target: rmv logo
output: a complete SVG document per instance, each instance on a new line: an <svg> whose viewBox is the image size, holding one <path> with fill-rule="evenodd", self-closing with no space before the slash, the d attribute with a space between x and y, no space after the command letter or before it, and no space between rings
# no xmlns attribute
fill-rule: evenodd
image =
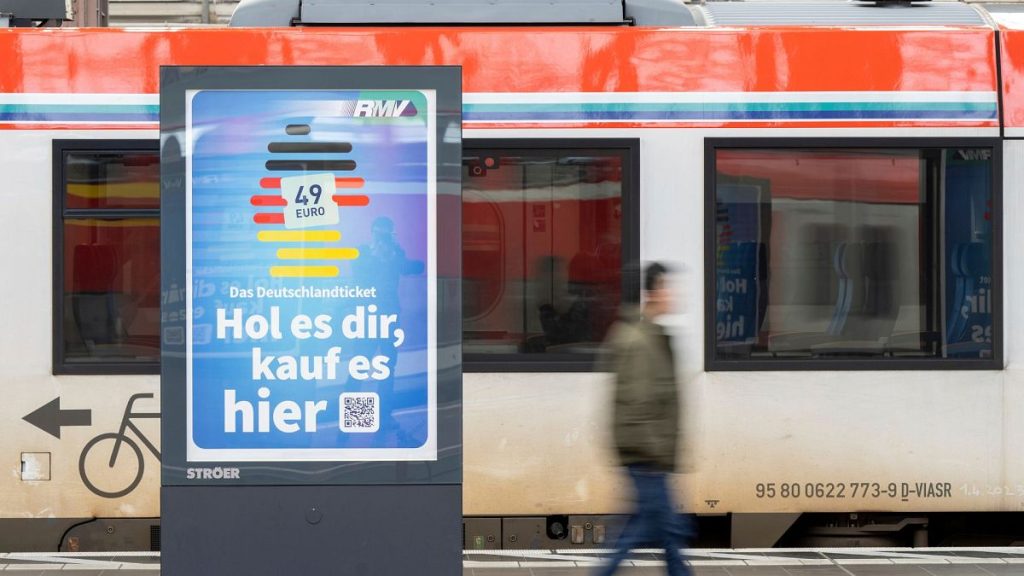
<svg viewBox="0 0 1024 576"><path fill-rule="evenodd" d="M410 100L358 100L353 113L353 117L405 117L416 116L417 110Z"/></svg>

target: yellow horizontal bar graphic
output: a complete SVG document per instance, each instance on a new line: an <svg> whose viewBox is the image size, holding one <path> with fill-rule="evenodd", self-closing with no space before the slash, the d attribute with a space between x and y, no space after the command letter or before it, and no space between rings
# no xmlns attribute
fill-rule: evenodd
<svg viewBox="0 0 1024 576"><path fill-rule="evenodd" d="M347 260L359 258L359 250L355 248L281 248L277 250L277 258L284 260Z"/></svg>
<svg viewBox="0 0 1024 576"><path fill-rule="evenodd" d="M271 266L270 271L272 277L337 277L340 273L339 268L334 266Z"/></svg>
<svg viewBox="0 0 1024 576"><path fill-rule="evenodd" d="M160 221L158 218L146 218L108 219L80 219L66 218L63 223L68 226L104 228L109 227L159 227Z"/></svg>
<svg viewBox="0 0 1024 576"><path fill-rule="evenodd" d="M68 183L67 188L67 193L72 196L89 199L110 198L150 198L157 199L160 195L160 183L156 181L138 181L134 182L90 184L86 183Z"/></svg>
<svg viewBox="0 0 1024 576"><path fill-rule="evenodd" d="M341 240L341 235L340 231L334 230L269 230L258 232L258 240L262 242L335 242Z"/></svg>

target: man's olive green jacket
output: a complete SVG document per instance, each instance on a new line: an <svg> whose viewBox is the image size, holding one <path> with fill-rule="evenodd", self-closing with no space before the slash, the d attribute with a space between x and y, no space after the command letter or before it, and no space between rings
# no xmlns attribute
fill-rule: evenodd
<svg viewBox="0 0 1024 576"><path fill-rule="evenodd" d="M622 319L613 326L606 341L606 361L615 378L614 407L614 442L623 465L646 464L669 473L676 470L677 445L680 435L679 398L671 340L662 327L642 317L638 310L623 311Z"/></svg>

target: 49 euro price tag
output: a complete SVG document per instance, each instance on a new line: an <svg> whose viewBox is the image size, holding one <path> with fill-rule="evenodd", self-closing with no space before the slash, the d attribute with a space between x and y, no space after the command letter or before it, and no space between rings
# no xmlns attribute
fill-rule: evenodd
<svg viewBox="0 0 1024 576"><path fill-rule="evenodd" d="M332 198L335 192L335 178L333 173L323 173L281 178L281 193L287 204L284 213L285 228L298 229L338 224L339 219L338 208Z"/></svg>

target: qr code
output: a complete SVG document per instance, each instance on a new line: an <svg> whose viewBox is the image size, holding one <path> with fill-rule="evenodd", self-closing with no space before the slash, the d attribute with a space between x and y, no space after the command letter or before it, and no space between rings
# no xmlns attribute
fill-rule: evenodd
<svg viewBox="0 0 1024 576"><path fill-rule="evenodd" d="M340 428L343 432L358 433L370 433L378 431L380 426L380 404L378 394L370 392L360 393L343 393L340 397L342 408L340 423Z"/></svg>

